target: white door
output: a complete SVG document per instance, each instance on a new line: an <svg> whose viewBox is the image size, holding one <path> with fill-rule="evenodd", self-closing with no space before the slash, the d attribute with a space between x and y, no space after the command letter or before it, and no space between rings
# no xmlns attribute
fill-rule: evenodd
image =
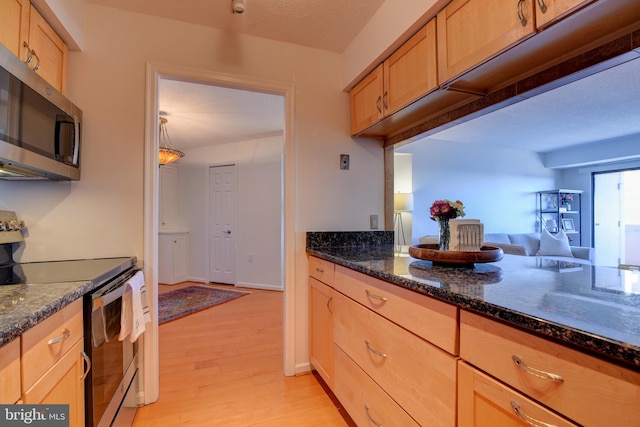
<svg viewBox="0 0 640 427"><path fill-rule="evenodd" d="M235 165L209 167L209 208L210 215L209 222L210 226L209 237L210 258L209 263L209 281L216 283L235 284L235 250L236 232L235 228L236 216L236 188Z"/></svg>
<svg viewBox="0 0 640 427"><path fill-rule="evenodd" d="M621 208L620 173L606 173L594 175L594 236L595 262L599 265L612 266L616 266L620 263L621 257Z"/></svg>

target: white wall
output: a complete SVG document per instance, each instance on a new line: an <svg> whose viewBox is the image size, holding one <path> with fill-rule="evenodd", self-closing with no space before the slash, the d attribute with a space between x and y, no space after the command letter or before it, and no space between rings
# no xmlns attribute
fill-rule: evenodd
<svg viewBox="0 0 640 427"><path fill-rule="evenodd" d="M82 181L74 183L30 183L0 182L0 208L15 210L30 228L23 260L39 260L107 256L136 255L144 263L143 203L144 165L145 83L147 62L164 63L295 86L294 170L295 180L295 226L295 318L287 320L295 325L295 360L301 370L308 366L307 311L307 281L308 269L305 248L305 231L310 230L368 230L369 214L383 215L383 151L380 143L368 140L353 141L349 136L349 112L348 95L343 90L343 56L335 53L220 31L209 28L87 4L83 25L73 26L84 28L83 51L70 53L68 94L84 113L82 160ZM351 168L348 172L339 170L340 153L351 154Z"/></svg>
<svg viewBox="0 0 640 427"><path fill-rule="evenodd" d="M178 222L179 228L190 231L190 252L189 278L198 281L208 281L207 260L209 255L207 226L209 166L236 163L237 192L236 265L236 283L240 286L246 286L283 290L282 266L283 262L282 229L282 159L284 143L284 137L280 136L186 150L186 156L176 163L179 171Z"/></svg>
<svg viewBox="0 0 640 427"><path fill-rule="evenodd" d="M420 237L427 235L438 235L437 222L430 220L429 209L434 200L441 199L460 200L464 203L466 218L474 218L482 220L486 233L521 233L537 231L536 212L536 192L555 188L557 173L553 170L544 168L539 156L532 152L510 149L496 149L478 144L466 144L432 139L428 141L418 141L399 148L397 152L409 153L413 154L413 189L414 193L413 230L413 244L417 244Z"/></svg>

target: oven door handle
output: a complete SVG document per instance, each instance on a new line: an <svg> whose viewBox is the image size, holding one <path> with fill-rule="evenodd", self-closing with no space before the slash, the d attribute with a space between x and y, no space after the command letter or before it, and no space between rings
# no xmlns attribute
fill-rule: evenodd
<svg viewBox="0 0 640 427"><path fill-rule="evenodd" d="M91 360L87 354L84 351L80 351L81 355L83 358L85 362L86 366L85 372L83 374L80 379L80 383L84 381L88 375L91 369L92 365Z"/></svg>
<svg viewBox="0 0 640 427"><path fill-rule="evenodd" d="M93 310L94 310L100 307L103 307L118 299L122 297L126 288L126 282L123 285L108 293L100 297L93 298Z"/></svg>

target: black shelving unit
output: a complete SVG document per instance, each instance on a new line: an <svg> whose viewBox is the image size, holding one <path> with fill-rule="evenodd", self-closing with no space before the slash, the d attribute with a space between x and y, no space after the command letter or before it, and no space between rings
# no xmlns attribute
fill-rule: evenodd
<svg viewBox="0 0 640 427"><path fill-rule="evenodd" d="M582 190L561 189L555 190L541 191L537 193L537 206L540 232L546 228L550 233L555 234L562 228L569 238L570 244L574 246L582 246L581 218L582 204Z"/></svg>

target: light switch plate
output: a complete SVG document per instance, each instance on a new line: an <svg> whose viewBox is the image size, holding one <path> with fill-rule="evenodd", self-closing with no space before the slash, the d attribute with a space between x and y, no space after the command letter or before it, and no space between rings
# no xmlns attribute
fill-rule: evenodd
<svg viewBox="0 0 640 427"><path fill-rule="evenodd" d="M378 229L378 215L373 214L371 215L370 216L370 229L374 230Z"/></svg>

